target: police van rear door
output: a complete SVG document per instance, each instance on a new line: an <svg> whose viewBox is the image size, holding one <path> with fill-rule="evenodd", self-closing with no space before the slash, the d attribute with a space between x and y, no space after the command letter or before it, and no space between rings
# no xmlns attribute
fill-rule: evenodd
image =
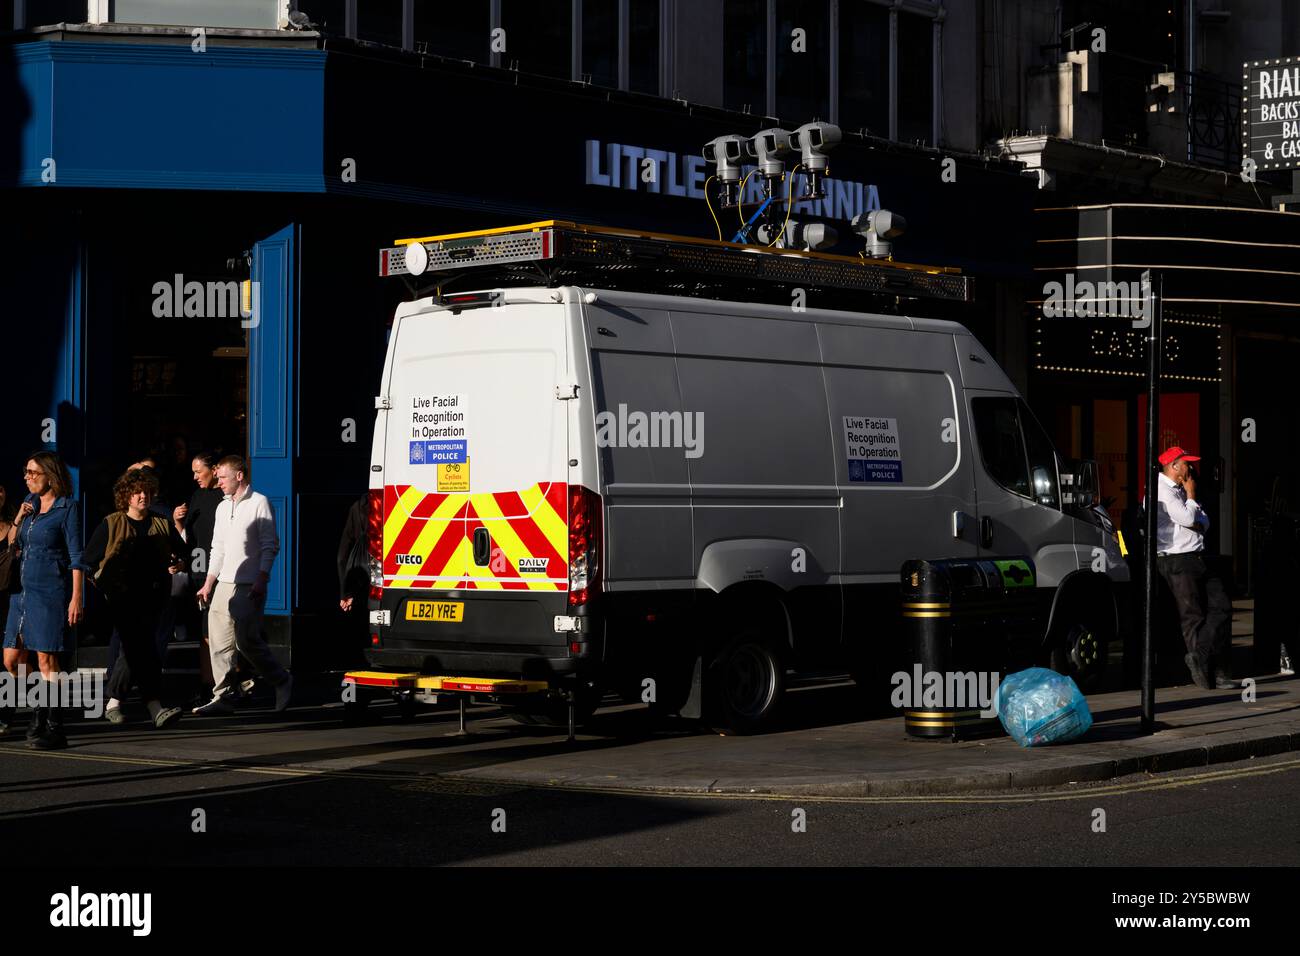
<svg viewBox="0 0 1300 956"><path fill-rule="evenodd" d="M551 301L546 289L449 295L445 303L401 318L396 328L386 392L389 404L384 473L383 586L396 630L427 622L445 626L437 632L448 639L505 638L499 616L492 625L474 613L472 600L513 595L538 601L537 614L510 617L532 632L534 623L555 642L551 616L564 610L568 582L567 475L568 445L565 404L556 391L569 381L566 306ZM422 601L451 589L461 590L463 602Z"/></svg>

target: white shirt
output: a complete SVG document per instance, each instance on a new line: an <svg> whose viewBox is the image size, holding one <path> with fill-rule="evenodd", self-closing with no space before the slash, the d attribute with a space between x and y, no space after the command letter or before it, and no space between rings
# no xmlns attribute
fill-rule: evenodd
<svg viewBox="0 0 1300 956"><path fill-rule="evenodd" d="M1158 554L1178 554L1203 551L1203 537L1209 526L1209 519L1196 501L1188 501L1185 490L1162 472L1158 477L1158 504L1156 541Z"/></svg>
<svg viewBox="0 0 1300 956"><path fill-rule="evenodd" d="M208 574L215 577L219 583L254 584L259 572L269 573L280 548L273 510L267 498L250 488L236 500L226 495L217 508Z"/></svg>

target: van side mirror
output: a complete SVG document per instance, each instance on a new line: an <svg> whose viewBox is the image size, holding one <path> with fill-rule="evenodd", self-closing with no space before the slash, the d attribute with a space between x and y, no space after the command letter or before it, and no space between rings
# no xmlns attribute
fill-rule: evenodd
<svg viewBox="0 0 1300 956"><path fill-rule="evenodd" d="M1068 463L1071 472L1061 475L1065 493L1064 503L1072 505L1083 510L1090 509L1100 501L1101 496L1099 467L1095 460L1076 460Z"/></svg>

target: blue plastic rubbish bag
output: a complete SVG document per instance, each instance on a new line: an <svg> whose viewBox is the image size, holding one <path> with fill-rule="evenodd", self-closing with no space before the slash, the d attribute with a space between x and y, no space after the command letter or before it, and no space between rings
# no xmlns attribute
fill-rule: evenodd
<svg viewBox="0 0 1300 956"><path fill-rule="evenodd" d="M996 697L998 717L1007 733L1023 747L1066 742L1081 737L1092 726L1092 718L1085 699L1072 678L1044 668L1030 668L1010 675L1000 683Z"/></svg>

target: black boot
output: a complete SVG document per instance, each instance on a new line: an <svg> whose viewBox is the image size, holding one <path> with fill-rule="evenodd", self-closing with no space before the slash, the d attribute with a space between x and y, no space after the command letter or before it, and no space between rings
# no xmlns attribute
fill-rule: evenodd
<svg viewBox="0 0 1300 956"><path fill-rule="evenodd" d="M10 727L14 720L16 712L16 708L0 708L0 737L7 736L10 731Z"/></svg>
<svg viewBox="0 0 1300 956"><path fill-rule="evenodd" d="M44 732L28 743L30 748L40 750L51 750L67 748L67 741L63 731L61 709L47 704L43 709L45 713L45 725Z"/></svg>
<svg viewBox="0 0 1300 956"><path fill-rule="evenodd" d="M44 704L31 708L31 722L26 733L26 739L29 744L45 734L47 716L46 713L46 708Z"/></svg>

